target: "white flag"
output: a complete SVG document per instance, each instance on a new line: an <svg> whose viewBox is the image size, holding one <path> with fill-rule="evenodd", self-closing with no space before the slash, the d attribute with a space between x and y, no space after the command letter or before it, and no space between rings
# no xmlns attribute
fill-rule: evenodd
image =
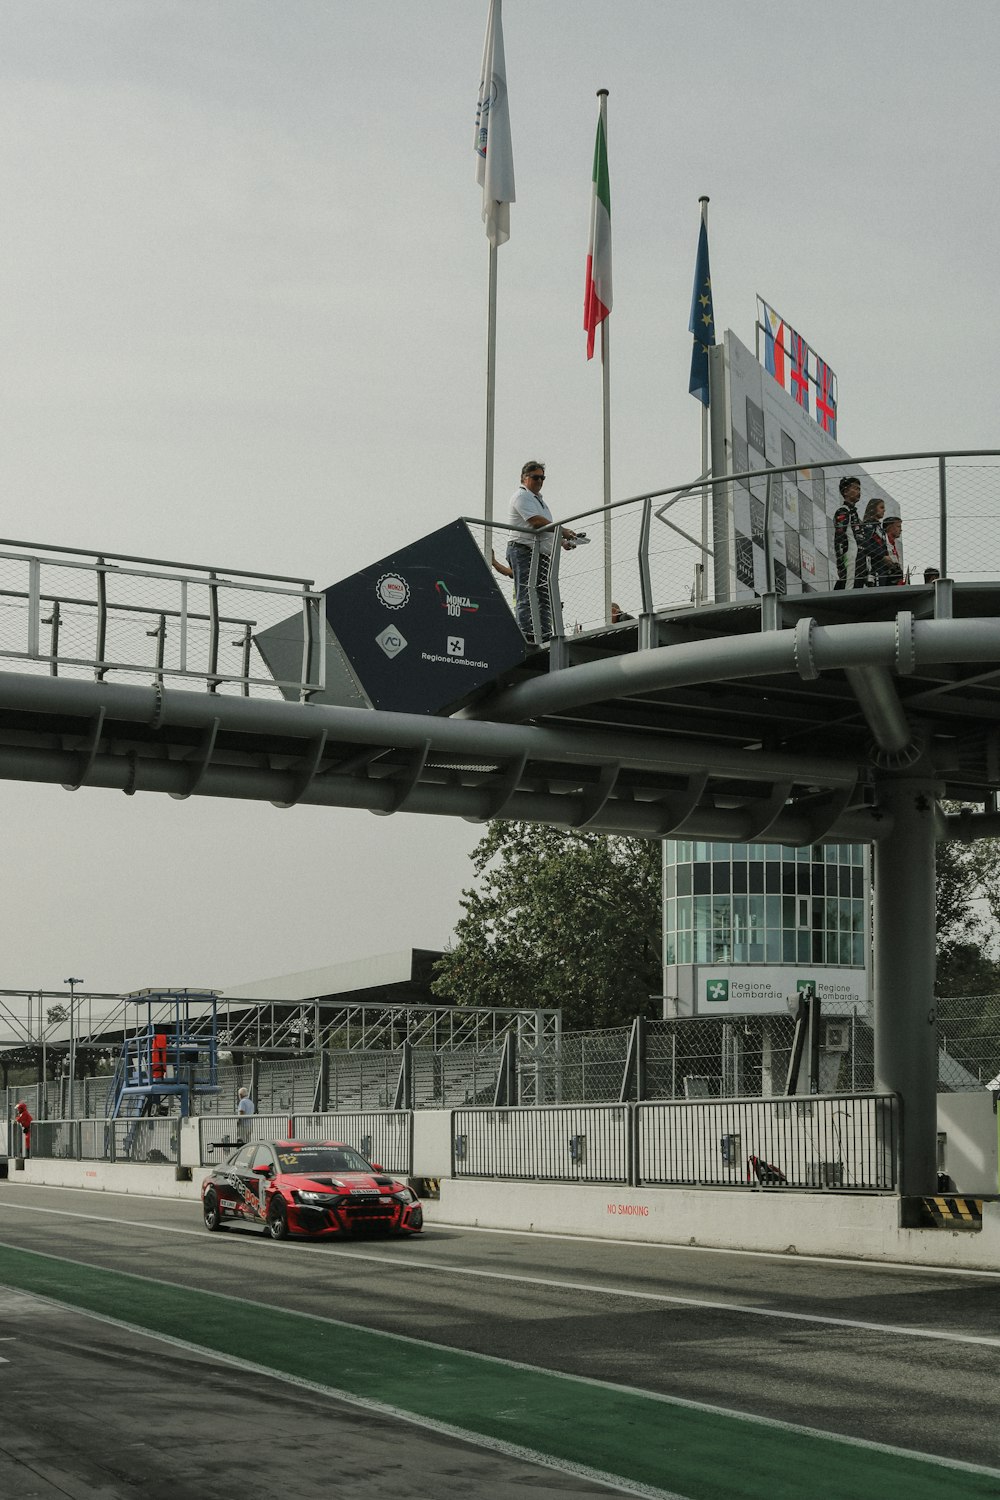
<svg viewBox="0 0 1000 1500"><path fill-rule="evenodd" d="M477 156L476 179L483 191L482 216L490 243L496 247L509 239L509 206L515 199L513 162L501 16L501 0L491 0L485 40L477 109L474 148Z"/></svg>

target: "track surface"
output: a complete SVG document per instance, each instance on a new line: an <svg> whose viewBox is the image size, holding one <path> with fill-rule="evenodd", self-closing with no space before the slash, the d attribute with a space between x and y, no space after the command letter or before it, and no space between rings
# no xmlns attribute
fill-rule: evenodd
<svg viewBox="0 0 1000 1500"><path fill-rule="evenodd" d="M274 1244L250 1232L205 1233L195 1203L25 1186L0 1180L0 1495L27 1500L110 1500L142 1494L149 1500L202 1500L211 1495L326 1497L577 1496L629 1493L697 1500L879 1497L1000 1496L1000 1277L464 1230L433 1224L415 1241Z"/></svg>

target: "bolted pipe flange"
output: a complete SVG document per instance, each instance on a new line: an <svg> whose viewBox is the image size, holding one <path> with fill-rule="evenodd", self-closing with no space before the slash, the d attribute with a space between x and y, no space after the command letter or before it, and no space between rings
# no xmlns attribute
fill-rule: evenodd
<svg viewBox="0 0 1000 1500"><path fill-rule="evenodd" d="M820 675L813 653L813 633L817 624L813 618L803 618L797 623L794 633L794 646L793 657L796 670L802 680L816 680Z"/></svg>
<svg viewBox="0 0 1000 1500"><path fill-rule="evenodd" d="M916 664L916 649L914 635L915 620L912 612L902 611L895 618L895 667L898 675L909 675L914 672Z"/></svg>

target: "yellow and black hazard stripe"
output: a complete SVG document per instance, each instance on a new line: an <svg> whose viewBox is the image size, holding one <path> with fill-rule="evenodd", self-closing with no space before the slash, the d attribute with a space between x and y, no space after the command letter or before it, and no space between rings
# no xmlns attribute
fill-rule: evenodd
<svg viewBox="0 0 1000 1500"><path fill-rule="evenodd" d="M946 1195L936 1195L923 1198L923 1205L932 1222L939 1228L978 1230L982 1228L982 1200L970 1197Z"/></svg>

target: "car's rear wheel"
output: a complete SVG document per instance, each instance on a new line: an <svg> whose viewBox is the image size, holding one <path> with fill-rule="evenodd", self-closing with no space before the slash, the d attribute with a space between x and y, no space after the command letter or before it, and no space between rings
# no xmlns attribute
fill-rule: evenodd
<svg viewBox="0 0 1000 1500"><path fill-rule="evenodd" d="M224 1226L220 1207L216 1193L211 1189L206 1192L203 1202L203 1209L205 1228L211 1232L221 1230Z"/></svg>
<svg viewBox="0 0 1000 1500"><path fill-rule="evenodd" d="M283 1240L288 1237L289 1231L287 1212L284 1202L278 1197L274 1197L268 1210L267 1221L267 1230L273 1240Z"/></svg>

